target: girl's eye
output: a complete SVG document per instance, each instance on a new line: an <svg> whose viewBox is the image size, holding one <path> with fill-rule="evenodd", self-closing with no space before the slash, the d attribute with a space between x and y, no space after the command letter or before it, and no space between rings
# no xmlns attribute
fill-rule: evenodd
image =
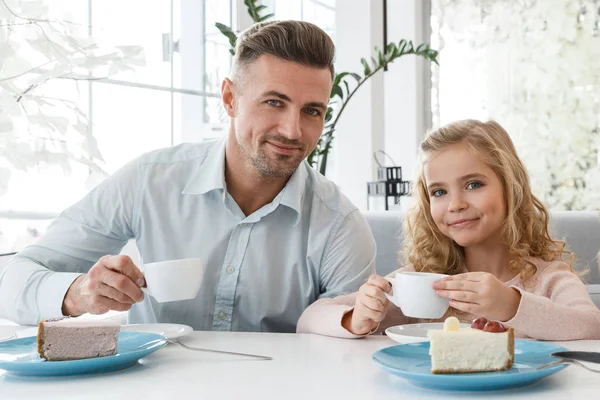
<svg viewBox="0 0 600 400"><path fill-rule="evenodd" d="M471 182L467 184L467 189L469 190L473 190L481 187L484 185L480 182Z"/></svg>
<svg viewBox="0 0 600 400"><path fill-rule="evenodd" d="M434 197L440 197L446 194L447 192L445 190L441 189L436 189L438 190L434 190L431 195Z"/></svg>

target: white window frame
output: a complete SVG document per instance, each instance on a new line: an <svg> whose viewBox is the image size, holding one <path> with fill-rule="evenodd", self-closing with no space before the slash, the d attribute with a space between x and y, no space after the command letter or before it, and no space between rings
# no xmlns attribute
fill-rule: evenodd
<svg viewBox="0 0 600 400"><path fill-rule="evenodd" d="M227 133L229 123L204 123L204 116L198 117L199 113L205 113L204 108L197 110L198 102L193 100L207 97L220 98L220 93L209 93L200 90L186 89L190 87L205 87L205 75L204 70L198 71L197 60L201 60L200 65L204 66L206 47L186 49L185 54L181 54L181 87L174 87L174 64L171 60L171 79L170 86L165 86L146 83L134 82L110 78L87 83L89 89L88 93L89 125L93 131L94 111L93 93L95 85L111 85L171 93L171 121L170 144L174 145L181 142L195 142L210 138L221 137ZM165 32L166 41L163 45L165 59L172 60L174 52L178 52L177 42L202 35L204 44L206 40L206 30L204 25L205 1L170 0L171 15L170 32ZM239 32L248 28L253 24L243 0L222 0L229 1L231 13L229 21L221 21L229 24ZM55 218L59 213L42 211L0 209L0 218L9 219L42 220L49 220ZM177 138L174 125L175 115L175 98L176 93L195 96L195 98L184 96L181 101L181 136ZM180 37L176 39L174 29L174 1L180 1L181 6ZM93 19L93 0L88 0L88 18L89 34L93 33L92 23ZM330 9L334 8L317 0L300 0L302 14L304 10L304 2L309 1ZM272 13L276 10L267 10Z"/></svg>
<svg viewBox="0 0 600 400"><path fill-rule="evenodd" d="M197 110L197 102L186 96L181 99L181 136L177 138L174 126L175 116L175 95L180 94L195 96L194 100L207 97L220 98L220 93L208 93L200 90L186 89L190 87L204 87L204 71L205 45L200 48L191 48L182 58L181 66L182 72L181 87L174 87L174 63L171 61L171 79L170 86L164 86L145 83L133 82L110 78L87 83L89 91L87 102L89 112L88 116L90 127L93 132L94 115L93 92L95 85L111 85L171 93L171 121L170 146L182 142L195 142L210 138L224 136L228 124L204 123L204 116L200 117L205 109ZM169 40L164 48L164 56L167 60L173 60L173 53L178 50L175 42L199 34L205 37L204 21L205 1L170 0L171 15L170 32L165 32ZM0 209L0 218L9 219L46 220L55 218L58 214L54 212L27 210ZM229 21L222 21L233 26L237 18L239 8L243 6L243 15L247 15L243 0L222 0L230 2L231 12ZM179 38L174 38L174 1L180 1L182 9L180 22L181 34ZM93 6L93 0L88 0L88 18L89 33L92 34ZM203 67L202 71L198 71L197 64L193 62L199 58ZM198 78L202 79L200 83L194 80Z"/></svg>

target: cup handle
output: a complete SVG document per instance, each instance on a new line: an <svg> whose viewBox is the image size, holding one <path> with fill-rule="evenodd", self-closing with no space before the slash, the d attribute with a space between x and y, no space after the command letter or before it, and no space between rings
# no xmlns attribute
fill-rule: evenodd
<svg viewBox="0 0 600 400"><path fill-rule="evenodd" d="M154 297L152 293L149 288L145 287L140 287L140 288L144 294L147 294L153 297ZM145 281L144 270L144 263L142 258L140 255L140 268L139 268L142 273L142 275ZM147 286L147 281L146 284Z"/></svg>
<svg viewBox="0 0 600 400"><path fill-rule="evenodd" d="M392 296L386 292L384 292L385 297L391 302L391 303L396 304ZM392 278L385 278L390 284L392 286L392 290L395 290L393 289L394 283L394 279Z"/></svg>

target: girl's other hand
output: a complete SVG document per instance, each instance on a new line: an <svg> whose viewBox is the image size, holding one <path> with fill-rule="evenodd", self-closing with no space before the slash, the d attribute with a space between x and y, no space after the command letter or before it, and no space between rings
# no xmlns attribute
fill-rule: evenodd
<svg viewBox="0 0 600 400"><path fill-rule="evenodd" d="M475 315L484 317L488 319L500 321L508 321L514 317L519 307L521 296L520 292L508 286L504 283L496 278L493 274L485 272L470 272L447 277L434 283L433 286L438 296L450 299L450 306L456 309Z"/></svg>

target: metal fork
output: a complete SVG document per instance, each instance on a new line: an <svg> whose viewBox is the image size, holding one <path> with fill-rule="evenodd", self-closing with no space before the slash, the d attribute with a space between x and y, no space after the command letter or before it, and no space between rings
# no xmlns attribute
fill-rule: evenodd
<svg viewBox="0 0 600 400"><path fill-rule="evenodd" d="M598 370L591 368L576 360L565 358L563 358L558 360L544 364L536 368L537 371L542 370L556 365L565 364L572 364L583 368L591 372L598 373L600 373L600 370Z"/></svg>
<svg viewBox="0 0 600 400"><path fill-rule="evenodd" d="M178 344L186 349L193 351L206 352L222 354L247 357L263 360L273 360L273 358L269 356L265 356L245 353L241 353L210 349L195 347L187 345L179 341L171 339L157 339L157 340L149 342L143 345L137 347L139 348L144 347L152 343L159 342L165 342L174 344Z"/></svg>

